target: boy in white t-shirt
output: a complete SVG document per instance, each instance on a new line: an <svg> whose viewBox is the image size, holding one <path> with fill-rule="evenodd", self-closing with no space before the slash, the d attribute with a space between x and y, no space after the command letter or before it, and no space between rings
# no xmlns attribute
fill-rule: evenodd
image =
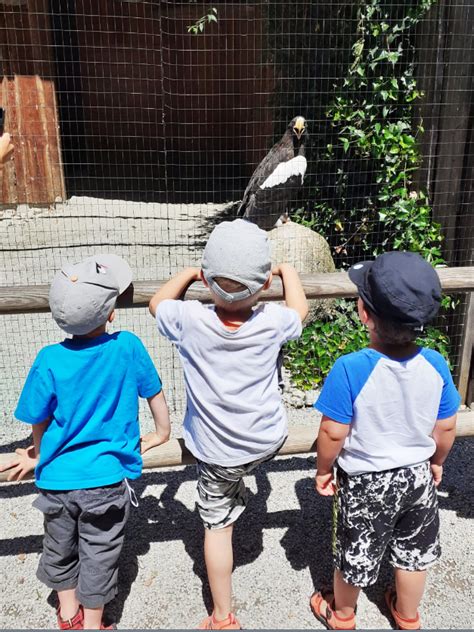
<svg viewBox="0 0 474 632"><path fill-rule="evenodd" d="M183 433L186 446L196 458L198 473L198 509L205 526L204 554L215 611L200 624L201 629L241 629L231 607L231 579L233 563L232 534L233 524L246 506L246 490L242 479L260 463L274 457L287 438L287 419L278 388L277 359L281 348L288 340L299 338L307 309L307 303L298 274L292 266L283 264L271 269L270 250L267 234L252 223L239 219L217 225L210 236L203 255L202 268L187 268L162 287L150 301L150 313L156 317L159 332L176 345L183 365L187 396ZM275 304L256 305L262 291L270 287L273 275L282 276L286 307ZM199 302L178 300L192 282L200 280L209 288L214 304L208 307Z"/></svg>
<svg viewBox="0 0 474 632"><path fill-rule="evenodd" d="M335 567L333 592L315 592L310 600L313 613L329 629L354 629L356 605L360 589L376 582L384 551L388 549L391 563L395 568L395 587L387 590L386 601L398 629L420 629L419 607L424 590L427 569L440 557L438 508L436 489L442 478L443 464L454 442L456 415L460 400L445 360L437 351L417 346L414 341L438 312L441 300L441 288L435 269L417 254L408 252L387 252L374 260L353 265L348 275L357 286L359 295L358 309L360 319L368 328L370 343L368 348L338 358L328 377L315 406L323 415L317 443L316 489L322 496L334 495L334 547ZM337 474L334 482L333 466L337 459Z"/></svg>

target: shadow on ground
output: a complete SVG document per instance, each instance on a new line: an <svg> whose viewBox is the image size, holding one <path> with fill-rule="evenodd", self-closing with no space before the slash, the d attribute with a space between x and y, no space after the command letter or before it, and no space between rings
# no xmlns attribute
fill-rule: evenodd
<svg viewBox="0 0 474 632"><path fill-rule="evenodd" d="M257 494L250 493L247 509L238 521L234 530L235 567L248 565L257 559L263 551L263 529L286 529L280 543L292 568L296 570L309 569L313 586L308 586L308 600L313 588L330 585L332 576L331 537L332 505L330 499L318 496L314 490L314 457L295 457L288 459L276 460L260 466L255 475ZM203 527L197 511L188 509L176 496L181 485L196 478L194 465L178 471L147 472L133 484L140 506L131 513L119 573L119 592L116 598L107 608L107 614L114 621L120 621L124 607L138 573L138 559L150 550L150 543L182 540L187 554L193 562L193 571L202 583L203 600L209 612L212 606L203 557ZM472 517L472 505L465 490L469 487L460 486L459 481L469 476L467 439L456 442L447 464L439 498L440 508L456 512L461 517ZM295 491L300 508L267 513L267 501L272 490L268 474L288 472L301 471L301 477L295 482ZM0 540L0 556L13 556L41 552L43 535L37 534ZM392 581L392 569L385 557L381 570L378 583L365 591L366 595L383 613L387 614L383 597L384 587ZM36 489L33 483L3 485L0 489L0 498L34 495ZM160 495L145 495L145 489L151 485L165 486ZM19 445L15 443L5 447L11 450ZM47 601L55 605L53 593Z"/></svg>

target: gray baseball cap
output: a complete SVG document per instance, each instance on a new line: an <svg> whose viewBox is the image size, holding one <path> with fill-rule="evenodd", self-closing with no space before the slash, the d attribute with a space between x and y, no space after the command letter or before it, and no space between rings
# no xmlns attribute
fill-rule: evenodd
<svg viewBox="0 0 474 632"><path fill-rule="evenodd" d="M132 272L128 263L116 255L110 254L100 254L88 258L77 264L67 264L56 275L51 284L49 298L50 308L54 319L61 329L72 335L84 335L105 324L109 315L114 308L118 296L125 291L132 281Z"/></svg>
<svg viewBox="0 0 474 632"><path fill-rule="evenodd" d="M203 275L213 292L229 303L245 299L259 291L268 279L271 269L270 247L267 233L260 229L257 225L242 219L237 219L231 222L223 222L216 227L211 234L204 251L202 261L202 267ZM244 285L247 289L234 293L224 291L215 280L216 277L221 277L238 282Z"/></svg>

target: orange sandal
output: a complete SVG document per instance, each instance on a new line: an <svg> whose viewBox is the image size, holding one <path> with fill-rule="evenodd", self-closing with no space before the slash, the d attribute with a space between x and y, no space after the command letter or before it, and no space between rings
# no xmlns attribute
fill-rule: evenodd
<svg viewBox="0 0 474 632"><path fill-rule="evenodd" d="M198 628L198 629L217 630L221 630L242 629L240 624L233 613L229 613L228 617L223 620L216 620L213 613L202 621Z"/></svg>
<svg viewBox="0 0 474 632"><path fill-rule="evenodd" d="M330 630L352 630L356 629L355 624L355 613L349 617L345 618L337 616L334 610L334 595L330 592L323 593L318 591L313 594L310 600L310 606L315 617Z"/></svg>
<svg viewBox="0 0 474 632"><path fill-rule="evenodd" d="M385 593L385 600L388 607L397 627L397 629L402 630L417 630L421 629L420 617L418 611L415 619L408 619L404 618L397 612L396 607L396 601L397 597L394 587L389 587Z"/></svg>
<svg viewBox="0 0 474 632"><path fill-rule="evenodd" d="M59 605L56 612L57 618L58 626L60 630L76 630L83 629L84 618L83 609L80 605L77 612L71 619L63 619L60 613L60 609Z"/></svg>

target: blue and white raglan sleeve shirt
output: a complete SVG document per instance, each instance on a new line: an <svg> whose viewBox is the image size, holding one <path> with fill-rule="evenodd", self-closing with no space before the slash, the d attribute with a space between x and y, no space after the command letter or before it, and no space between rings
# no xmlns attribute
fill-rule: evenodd
<svg viewBox="0 0 474 632"><path fill-rule="evenodd" d="M320 395L314 406L326 416L337 422L352 425L337 462L349 474L386 470L420 463L430 458L436 449L432 434L436 421L454 415L459 407L460 397L455 387L448 367L443 357L435 351L421 348L413 357L398 361L390 358L372 349L364 349L358 352L341 357L335 363L326 380Z"/></svg>

